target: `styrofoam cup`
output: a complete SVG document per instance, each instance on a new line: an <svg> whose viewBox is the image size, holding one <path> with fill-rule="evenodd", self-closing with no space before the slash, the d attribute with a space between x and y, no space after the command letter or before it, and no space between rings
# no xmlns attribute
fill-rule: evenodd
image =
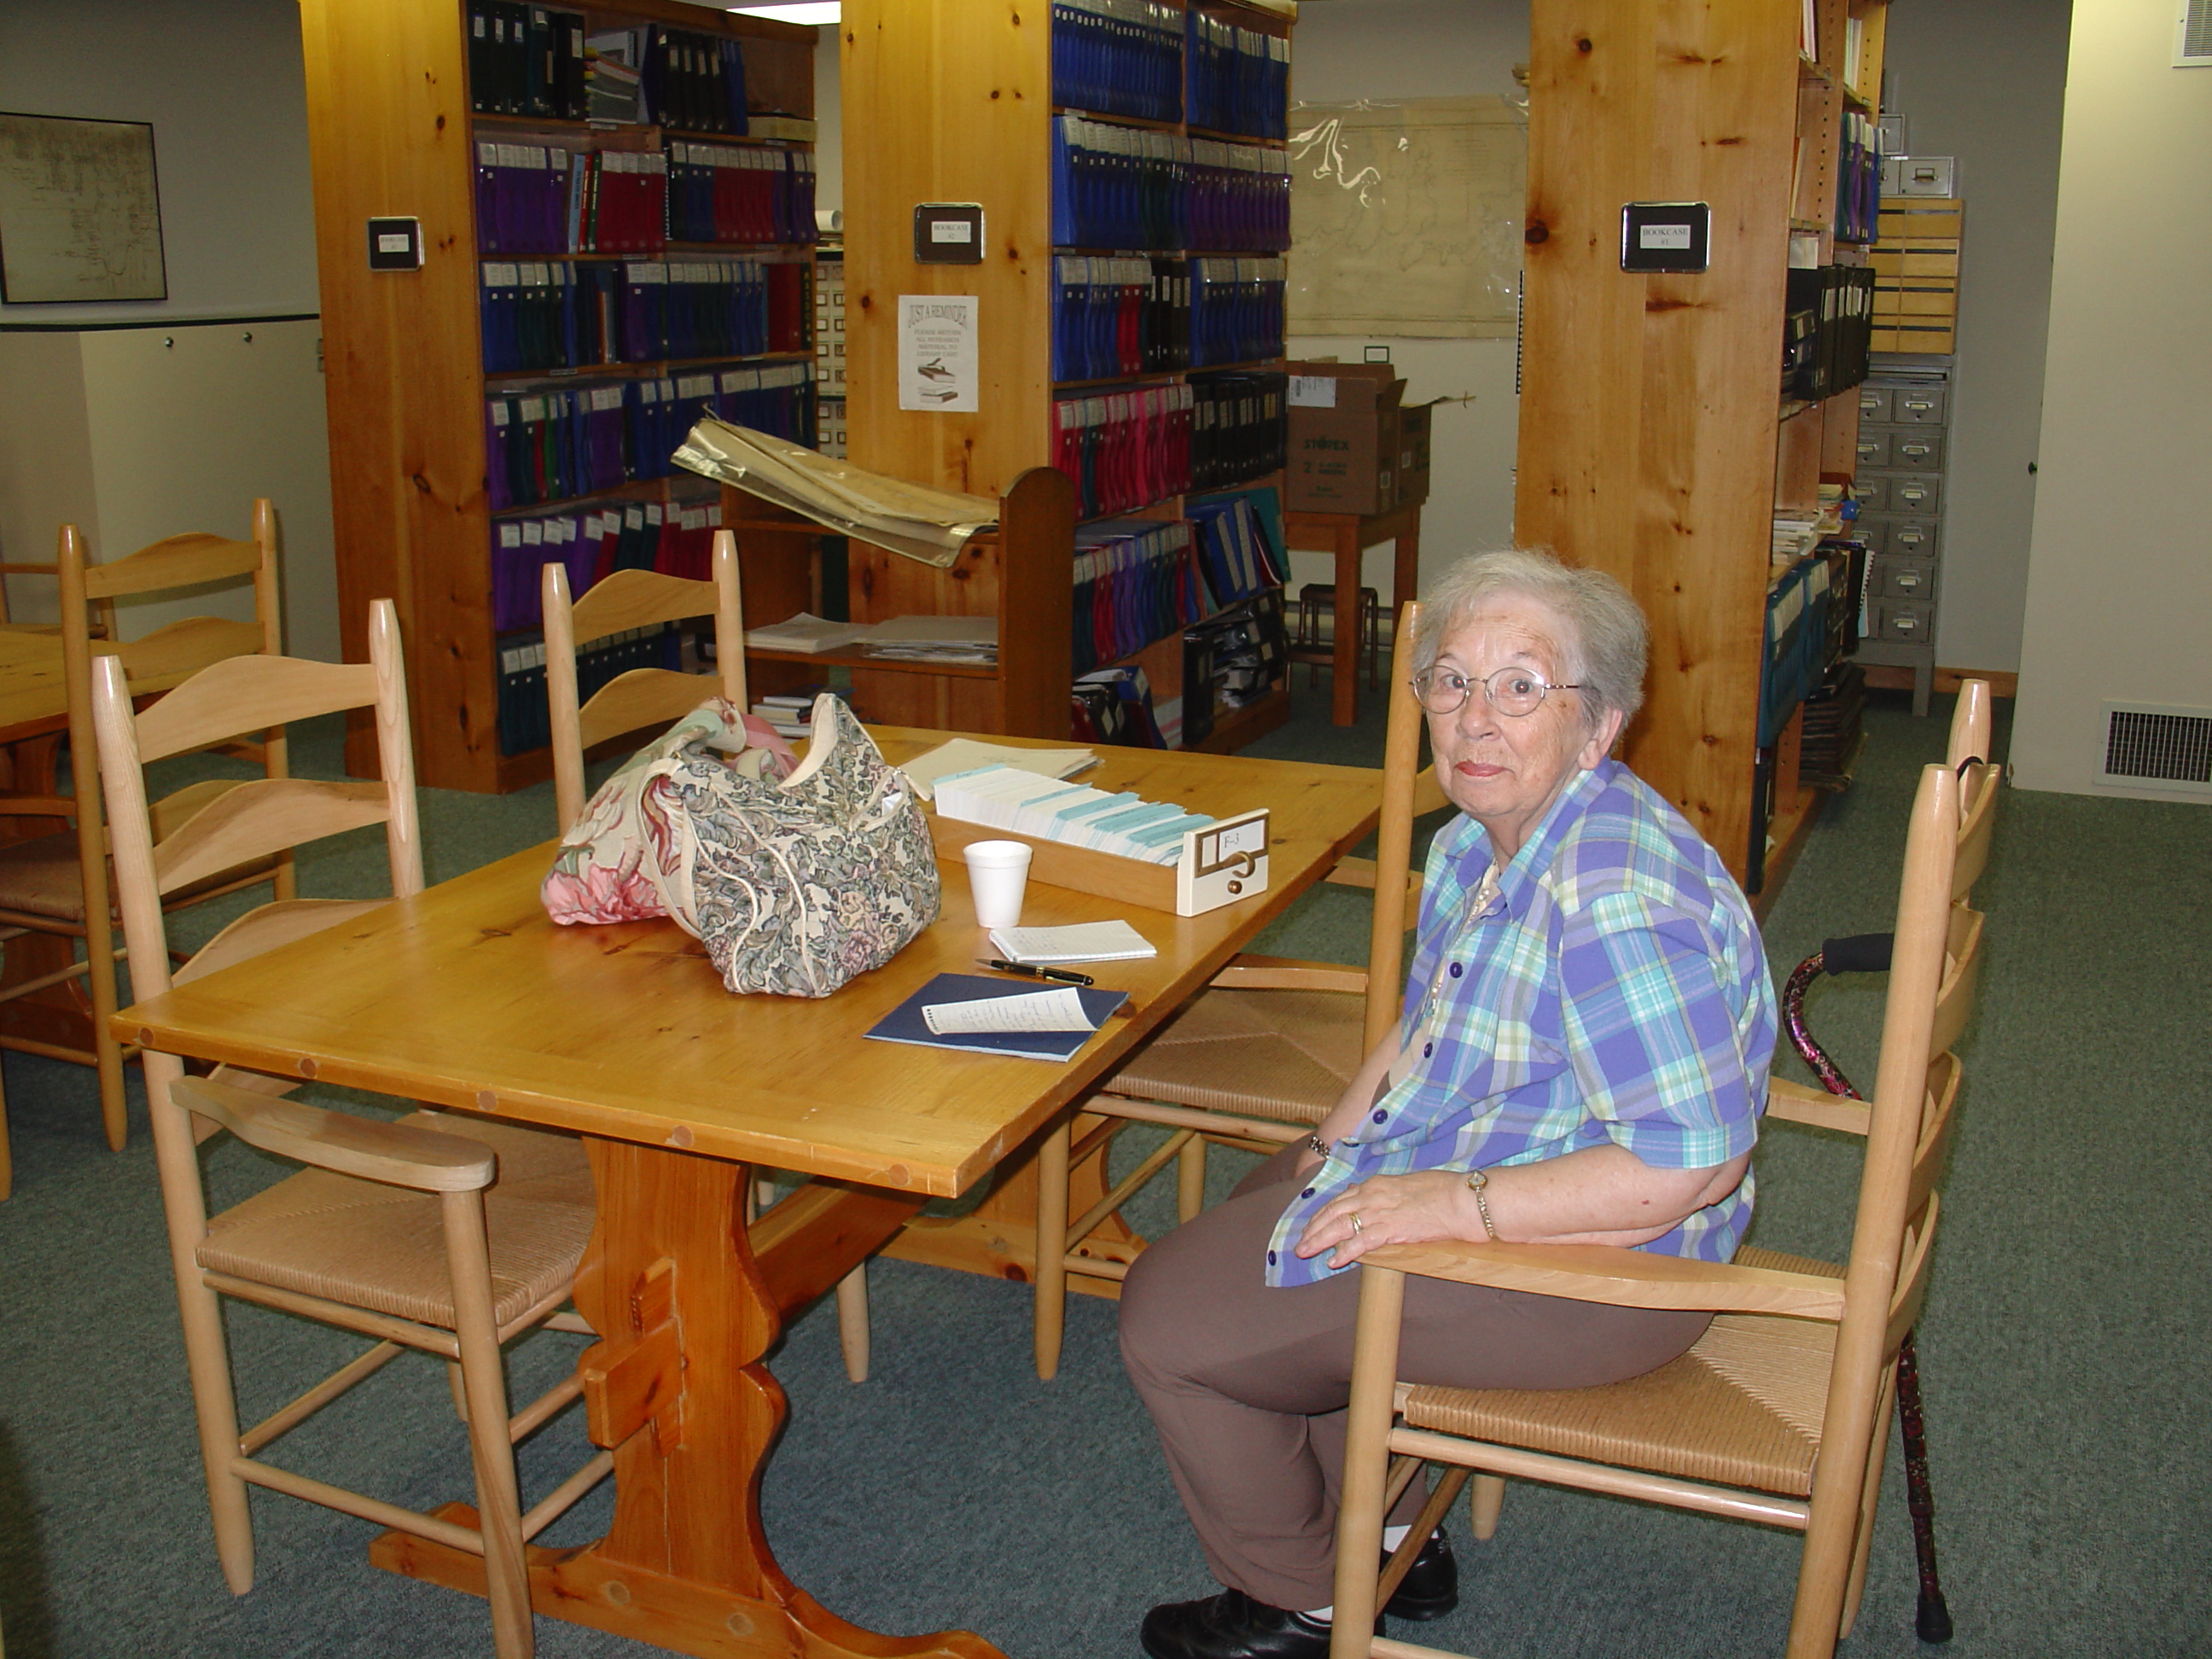
<svg viewBox="0 0 2212 1659"><path fill-rule="evenodd" d="M988 840L972 842L963 849L978 925L988 927L1011 927L1019 924L1032 848L1024 842L1005 840Z"/></svg>

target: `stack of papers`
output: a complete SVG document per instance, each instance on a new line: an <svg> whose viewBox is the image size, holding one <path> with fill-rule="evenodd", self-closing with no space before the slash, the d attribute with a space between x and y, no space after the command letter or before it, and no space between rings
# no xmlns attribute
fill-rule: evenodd
<svg viewBox="0 0 2212 1659"><path fill-rule="evenodd" d="M1112 793L1047 778L1009 766L997 765L940 777L935 784L936 806L940 816L1154 864L1172 865L1177 861L1184 834L1211 826L1216 820L1171 805L1148 803L1127 791Z"/></svg>
<svg viewBox="0 0 2212 1659"><path fill-rule="evenodd" d="M1012 927L991 930L989 937L994 948L1001 957L1021 963L1049 965L1073 963L1126 960L1154 957L1157 949L1125 921L1047 927Z"/></svg>
<svg viewBox="0 0 2212 1659"><path fill-rule="evenodd" d="M899 660L995 664L998 657L998 619L996 616L912 616L892 618L869 629L859 641L859 648L868 656Z"/></svg>
<svg viewBox="0 0 2212 1659"><path fill-rule="evenodd" d="M837 650L870 633L870 625L834 622L802 611L781 623L747 630L744 638L748 647L814 653Z"/></svg>
<svg viewBox="0 0 2212 1659"><path fill-rule="evenodd" d="M1058 780L1071 777L1098 763L1098 756L1090 748L1020 748L955 738L906 763L900 769L924 801L933 799L934 785L939 777L1000 763Z"/></svg>

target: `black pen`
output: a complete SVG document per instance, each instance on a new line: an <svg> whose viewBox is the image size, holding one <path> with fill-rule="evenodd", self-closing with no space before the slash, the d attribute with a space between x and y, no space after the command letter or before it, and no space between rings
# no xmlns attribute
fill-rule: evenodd
<svg viewBox="0 0 2212 1659"><path fill-rule="evenodd" d="M1096 981L1091 976L1070 971L1041 967L1000 959L979 959L977 963L1006 973L1063 982L1081 987L1093 987Z"/></svg>

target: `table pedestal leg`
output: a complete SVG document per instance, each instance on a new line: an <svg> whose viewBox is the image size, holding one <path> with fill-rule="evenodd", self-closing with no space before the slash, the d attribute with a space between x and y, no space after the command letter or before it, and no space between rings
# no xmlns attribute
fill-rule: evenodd
<svg viewBox="0 0 2212 1659"><path fill-rule="evenodd" d="M783 1574L763 1534L757 1502L762 1471L787 1413L785 1396L763 1362L787 1310L827 1288L913 1215L921 1200L867 1188L803 1188L792 1218L776 1222L782 1205L763 1215L749 1240L741 1205L748 1166L632 1143L586 1139L598 1188L598 1222L575 1282L576 1309L603 1338L580 1361L592 1438L615 1449L616 1513L606 1537L586 1547L528 1551L534 1611L708 1659L1001 1659L998 1650L969 1632L897 1638L865 1631L831 1614ZM482 1559L391 1532L372 1546L371 1560L389 1569L482 1595Z"/></svg>

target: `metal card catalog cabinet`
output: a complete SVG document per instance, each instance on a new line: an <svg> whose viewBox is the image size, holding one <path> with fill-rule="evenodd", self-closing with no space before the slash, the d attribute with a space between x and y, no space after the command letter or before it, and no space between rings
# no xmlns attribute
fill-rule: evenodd
<svg viewBox="0 0 2212 1659"><path fill-rule="evenodd" d="M1860 529L1869 548L1869 568L1863 605L1862 643L1856 655L1861 664L1909 667L1913 671L1914 712L1925 714L1932 690L1940 600L1942 534L1952 358L1876 355L1860 392L1861 422L1854 492L1861 508Z"/></svg>

